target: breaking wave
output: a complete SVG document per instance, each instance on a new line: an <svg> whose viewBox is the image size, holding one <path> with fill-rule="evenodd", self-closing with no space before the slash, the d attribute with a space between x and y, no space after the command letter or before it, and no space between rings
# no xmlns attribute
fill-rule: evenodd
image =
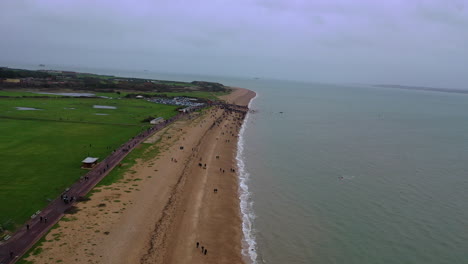
<svg viewBox="0 0 468 264"><path fill-rule="evenodd" d="M256 241L253 226L253 221L255 217L253 210L253 202L251 198L251 193L249 192L248 183L250 176L249 172L246 170L245 165L244 146L245 142L244 137L245 132L250 116L248 112L239 133L239 139L237 143L237 152L236 156L238 171L239 183L240 206L242 217L242 228L243 234L242 255L249 258L253 264L257 264L257 254ZM256 95L249 103L249 109L254 99L256 99L258 95Z"/></svg>

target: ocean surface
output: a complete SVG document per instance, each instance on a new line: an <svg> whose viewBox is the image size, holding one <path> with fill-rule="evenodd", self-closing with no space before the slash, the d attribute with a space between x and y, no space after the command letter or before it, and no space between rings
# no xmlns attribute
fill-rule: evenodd
<svg viewBox="0 0 468 264"><path fill-rule="evenodd" d="M253 90L258 94L250 105L254 112L249 114L242 129L238 157L241 185L242 210L244 214L245 253L256 263L336 263L355 264L370 263L441 264L468 263L468 95L448 93L379 88L360 85L340 85L186 75L164 74L148 72L69 68L64 69L125 76L187 81L198 80L216 81Z"/></svg>
<svg viewBox="0 0 468 264"><path fill-rule="evenodd" d="M260 81L247 86L259 92L251 108L257 111L249 117L244 137L245 169L251 175L248 184L254 216L253 228L256 241L257 263L435 263L468 263L468 95L353 86Z"/></svg>

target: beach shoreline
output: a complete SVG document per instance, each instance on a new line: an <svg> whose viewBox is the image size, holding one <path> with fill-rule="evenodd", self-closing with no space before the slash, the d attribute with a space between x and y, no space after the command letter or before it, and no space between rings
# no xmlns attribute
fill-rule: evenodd
<svg viewBox="0 0 468 264"><path fill-rule="evenodd" d="M257 248L257 243L254 232L253 221L255 217L254 211L252 207L251 193L249 189L248 181L250 180L250 174L245 165L245 161L246 159L244 150L245 142L244 134L252 114L248 112L239 131L237 143L236 161L237 161L239 193L241 217L242 217L242 230L243 234L242 249L242 254L244 257L246 263L256 263L258 255ZM248 108L251 109L251 105L258 96L256 93L255 96L248 102Z"/></svg>
<svg viewBox="0 0 468 264"><path fill-rule="evenodd" d="M244 263L245 258L242 254L242 217L240 209L239 186L236 157L238 135L243 122L243 115L235 112L230 112L216 106L200 114L195 114L185 120L178 121L149 138L147 142L158 148L158 155L146 160L140 159L121 180L109 186L101 186L96 189L89 202L77 204L78 212L61 220L58 227L50 231L42 245L40 254L31 255L27 260L37 263L47 263L59 261L66 263ZM253 91L236 87L230 94L222 97L226 102L246 106L255 95ZM208 252L201 252L201 247Z"/></svg>

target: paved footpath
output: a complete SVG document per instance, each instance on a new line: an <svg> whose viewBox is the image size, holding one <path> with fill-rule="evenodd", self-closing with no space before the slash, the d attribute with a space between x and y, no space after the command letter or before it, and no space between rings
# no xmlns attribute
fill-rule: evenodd
<svg viewBox="0 0 468 264"><path fill-rule="evenodd" d="M0 245L0 264L14 263L42 237L47 233L52 226L60 220L66 210L71 208L76 201L67 204L58 196L38 215L24 224L25 225L14 233L9 240ZM68 197L83 197L117 165L121 162L124 157L134 148L151 135L173 122L179 119L186 114L179 114L162 123L154 126L136 136L124 144L101 162L89 172L85 176L90 178L87 180L81 180L73 184L66 193ZM39 221L42 216L43 222ZM29 230L26 229L29 224Z"/></svg>

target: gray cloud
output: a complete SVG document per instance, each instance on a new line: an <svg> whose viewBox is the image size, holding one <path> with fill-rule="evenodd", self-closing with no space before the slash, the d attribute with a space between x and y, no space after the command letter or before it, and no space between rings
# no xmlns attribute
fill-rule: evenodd
<svg viewBox="0 0 468 264"><path fill-rule="evenodd" d="M358 0L354 1L338 0L307 1L291 0L246 0L152 1L148 0L132 1L89 0L73 1L45 0L41 1L23 0L2 0L0 4L0 50L0 62L37 63L121 68L126 69L148 69L156 71L245 76L256 76L316 81L397 83L448 87L467 88L468 76L465 69L468 58L468 15L467 0L400 0L384 1Z"/></svg>

